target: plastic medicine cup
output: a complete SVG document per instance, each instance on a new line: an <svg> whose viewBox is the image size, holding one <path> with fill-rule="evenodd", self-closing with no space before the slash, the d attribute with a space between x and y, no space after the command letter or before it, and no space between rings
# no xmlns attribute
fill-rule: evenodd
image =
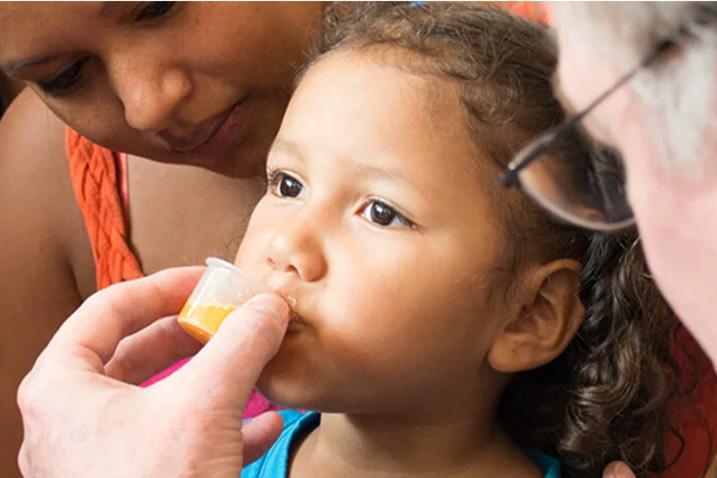
<svg viewBox="0 0 717 478"><path fill-rule="evenodd" d="M206 261L207 267L179 315L177 320L182 329L200 342L205 343L216 333L226 316L253 296L266 292L271 292L268 288L252 280L238 268L229 262L209 256Z"/></svg>

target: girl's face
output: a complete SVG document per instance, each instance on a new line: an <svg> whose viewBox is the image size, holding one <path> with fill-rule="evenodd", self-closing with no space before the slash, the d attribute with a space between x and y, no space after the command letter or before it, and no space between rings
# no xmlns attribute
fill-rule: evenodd
<svg viewBox="0 0 717 478"><path fill-rule="evenodd" d="M199 165L227 173L241 174L262 167L267 147L276 132L288 100L294 73L319 26L322 5L318 3L108 2L66 3L9 3L0 6L0 68L13 77L27 81L53 111L71 127L103 146L162 161Z"/></svg>
<svg viewBox="0 0 717 478"><path fill-rule="evenodd" d="M280 352L266 368L258 384L263 393L283 404L326 411L363 412L430 408L442 403L475 400L480 394L491 395L485 379L484 359L503 314L508 314L492 270L497 267L501 240L483 184L494 177L481 178L457 96L446 88L353 53L334 53L309 69L291 101L268 159L269 189L254 211L235 262L287 298L300 318L292 322Z"/></svg>

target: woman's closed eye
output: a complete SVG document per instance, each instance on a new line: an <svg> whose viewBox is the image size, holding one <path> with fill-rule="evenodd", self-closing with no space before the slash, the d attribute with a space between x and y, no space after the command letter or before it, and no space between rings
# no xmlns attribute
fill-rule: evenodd
<svg viewBox="0 0 717 478"><path fill-rule="evenodd" d="M301 198L305 193L305 187L298 179L284 172L277 171L269 173L269 190L276 196L282 198Z"/></svg>
<svg viewBox="0 0 717 478"><path fill-rule="evenodd" d="M83 57L73 63L70 66L51 78L37 81L37 83L44 92L50 95L57 96L61 96L70 92L72 88L78 84L82 78L82 74L85 64L91 57ZM135 23L146 22L163 16L170 12L176 2L163 2L146 2L134 18Z"/></svg>
<svg viewBox="0 0 717 478"><path fill-rule="evenodd" d="M363 207L360 211L360 215L368 221L381 227L391 228L404 227L413 228L415 224L397 211L393 207L382 201L377 199L370 199Z"/></svg>
<svg viewBox="0 0 717 478"><path fill-rule="evenodd" d="M37 81L37 83L43 91L51 95L58 96L69 91L74 86L78 83L82 76L82 71L84 64L91 58L85 57L76 61L72 65L50 79Z"/></svg>
<svg viewBox="0 0 717 478"><path fill-rule="evenodd" d="M160 17L164 15L170 11L176 2L162 1L157 1L153 2L147 2L145 6L141 9L135 18L135 22L139 22L144 21L151 19Z"/></svg>

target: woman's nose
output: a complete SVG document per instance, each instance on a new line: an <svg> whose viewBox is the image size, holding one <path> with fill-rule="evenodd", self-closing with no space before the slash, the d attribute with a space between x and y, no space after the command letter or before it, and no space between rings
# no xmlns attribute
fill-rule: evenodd
<svg viewBox="0 0 717 478"><path fill-rule="evenodd" d="M191 81L187 74L179 69L166 69L156 68L144 69L138 68L126 71L119 75L117 88L120 99L123 105L126 122L133 128L140 131L153 132L158 132L168 128L171 124L178 107L190 94L192 89Z"/></svg>
<svg viewBox="0 0 717 478"><path fill-rule="evenodd" d="M319 237L315 234L316 228L300 221L291 222L280 228L272 237L268 245L266 262L275 272L294 274L303 281L314 282L325 276L327 269L327 263L323 251L323 245Z"/></svg>

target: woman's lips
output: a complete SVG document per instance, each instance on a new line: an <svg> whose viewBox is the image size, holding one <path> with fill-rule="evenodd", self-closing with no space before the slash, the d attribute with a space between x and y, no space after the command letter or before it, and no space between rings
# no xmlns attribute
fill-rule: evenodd
<svg viewBox="0 0 717 478"><path fill-rule="evenodd" d="M169 140L169 150L194 156L215 156L227 151L232 146L237 143L241 133L247 123L247 114L245 104L248 97L244 97L227 110L206 121L197 128L198 132L194 133L189 139L175 140Z"/></svg>

